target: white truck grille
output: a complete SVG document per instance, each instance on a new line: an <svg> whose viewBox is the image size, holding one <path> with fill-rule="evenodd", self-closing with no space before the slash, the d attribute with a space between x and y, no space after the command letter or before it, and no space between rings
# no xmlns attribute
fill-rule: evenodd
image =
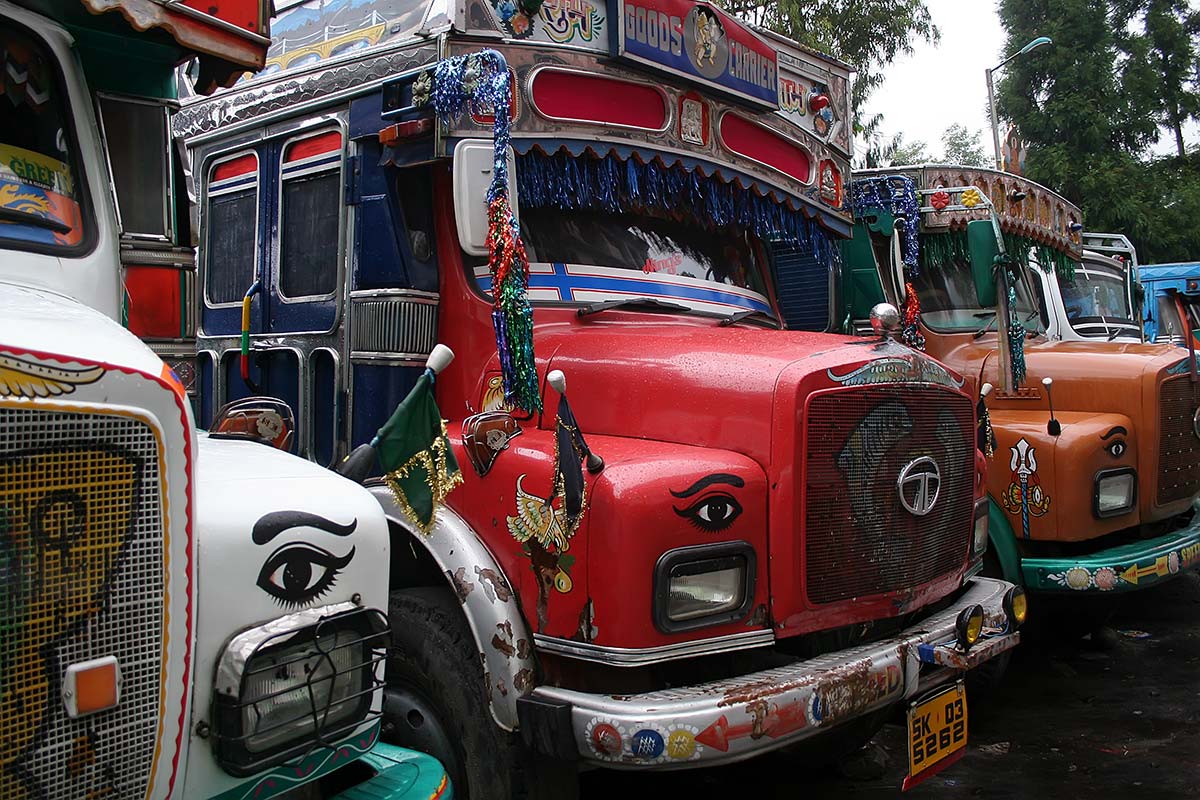
<svg viewBox="0 0 1200 800"><path fill-rule="evenodd" d="M0 409L0 797L7 799L144 798L155 753L163 666L164 534L158 444L152 428L138 419L115 414L73 413L5 406ZM62 676L70 665L106 656L116 656L121 674L119 706L75 719L68 718L62 695Z"/></svg>

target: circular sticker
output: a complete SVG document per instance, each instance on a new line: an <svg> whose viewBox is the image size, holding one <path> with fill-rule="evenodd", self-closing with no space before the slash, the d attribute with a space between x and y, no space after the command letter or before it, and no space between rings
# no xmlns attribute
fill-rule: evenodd
<svg viewBox="0 0 1200 800"><path fill-rule="evenodd" d="M666 748L666 755L670 758L676 760L692 760L699 757L701 746L695 740L700 730L692 725L671 730L667 737Z"/></svg>
<svg viewBox="0 0 1200 800"><path fill-rule="evenodd" d="M665 747L664 738L660 732L649 728L645 728L634 733L630 741L630 753L639 760L649 760L656 759L663 755Z"/></svg>
<svg viewBox="0 0 1200 800"><path fill-rule="evenodd" d="M1088 588L1091 584L1091 576L1088 570L1083 567L1073 567L1065 573L1065 580L1068 587L1075 590L1082 590Z"/></svg>
<svg viewBox="0 0 1200 800"><path fill-rule="evenodd" d="M1114 570L1108 567L1102 567L1096 571L1093 579L1097 588L1104 591L1111 590L1116 586L1117 580L1117 576Z"/></svg>
<svg viewBox="0 0 1200 800"><path fill-rule="evenodd" d="M624 736L620 727L612 721L598 718L594 718L589 723L585 732L587 739L593 750L600 758L615 759L620 757L624 744Z"/></svg>

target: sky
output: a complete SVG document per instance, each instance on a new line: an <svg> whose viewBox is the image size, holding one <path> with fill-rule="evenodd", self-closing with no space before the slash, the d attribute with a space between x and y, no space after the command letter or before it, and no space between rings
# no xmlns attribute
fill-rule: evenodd
<svg viewBox="0 0 1200 800"><path fill-rule="evenodd" d="M884 84L871 95L865 107L867 114L883 113L882 132L889 138L896 133L903 133L905 141L923 140L932 156L942 156L941 134L949 125L957 123L981 134L985 155L992 158L993 150L987 108L986 70L1004 59L1005 33L997 16L995 0L925 0L934 21L941 31L941 42L936 46L921 42L913 55L898 58L887 71ZM1157 153L1173 152L1173 137L1167 133L1153 149ZM1200 128L1194 124L1185 129L1185 140L1190 143L1200 142ZM1035 50L1020 58L1037 58L1040 50Z"/></svg>

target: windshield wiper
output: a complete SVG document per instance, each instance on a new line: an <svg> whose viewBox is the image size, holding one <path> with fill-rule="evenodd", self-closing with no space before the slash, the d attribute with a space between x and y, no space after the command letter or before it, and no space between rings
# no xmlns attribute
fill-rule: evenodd
<svg viewBox="0 0 1200 800"><path fill-rule="evenodd" d="M990 328L993 322L995 322L997 318L997 312L995 311L976 313L974 316L978 318L987 317L987 319L983 326L978 329L974 334L974 338L977 339L983 336Z"/></svg>
<svg viewBox="0 0 1200 800"><path fill-rule="evenodd" d="M605 311L622 308L626 308L639 310L673 312L682 311L692 311L689 307L679 304L647 297L636 297L623 299L600 301L579 308L576 313L579 318Z"/></svg>
<svg viewBox="0 0 1200 800"><path fill-rule="evenodd" d="M57 220L32 212L9 208L0 208L0 220L8 221L48 229L58 233L66 234L71 232L72 227Z"/></svg>
<svg viewBox="0 0 1200 800"><path fill-rule="evenodd" d="M753 317L760 317L770 323L772 327L779 329L779 320L772 314L760 310L750 309L733 313L721 320L719 324L720 327L728 327Z"/></svg>

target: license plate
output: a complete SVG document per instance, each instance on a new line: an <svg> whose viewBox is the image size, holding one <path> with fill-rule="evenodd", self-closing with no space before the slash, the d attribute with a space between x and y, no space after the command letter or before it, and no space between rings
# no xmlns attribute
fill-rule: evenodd
<svg viewBox="0 0 1200 800"><path fill-rule="evenodd" d="M963 684L960 682L910 707L908 713L909 751L909 773L904 782L905 789L934 774L952 763L963 755L967 741L967 709L966 694Z"/></svg>

